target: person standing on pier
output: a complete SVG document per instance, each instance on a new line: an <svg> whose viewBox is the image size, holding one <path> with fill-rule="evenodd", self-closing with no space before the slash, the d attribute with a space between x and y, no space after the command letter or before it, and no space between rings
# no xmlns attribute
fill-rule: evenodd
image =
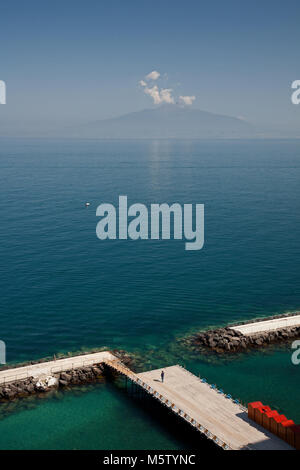
<svg viewBox="0 0 300 470"><path fill-rule="evenodd" d="M165 376L164 371L162 371L161 374L161 378L162 384L164 381L164 374Z"/></svg>

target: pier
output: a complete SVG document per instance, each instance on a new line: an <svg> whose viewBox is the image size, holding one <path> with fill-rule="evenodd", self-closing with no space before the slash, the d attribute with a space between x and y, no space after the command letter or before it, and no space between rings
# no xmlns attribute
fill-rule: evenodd
<svg viewBox="0 0 300 470"><path fill-rule="evenodd" d="M239 331L241 333L245 336L254 335L260 333L266 333L271 331L275 331L280 329L284 329L296 327L300 327L300 315L291 315L291 316L275 318L274 319L266 320L239 325L231 327L229 328L235 331Z"/></svg>
<svg viewBox="0 0 300 470"><path fill-rule="evenodd" d="M116 357L107 351L76 356L39 363L5 370L0 370L0 385L23 380L30 378L37 378L41 376L50 376L61 372L78 368L100 364L107 360L116 360Z"/></svg>
<svg viewBox="0 0 300 470"><path fill-rule="evenodd" d="M239 324L205 330L197 333L188 338L188 344L200 349L204 347L212 350L217 353L230 353L243 351L253 348L264 347L273 344L291 341L300 337L300 314L298 313L288 314L246 322Z"/></svg>
<svg viewBox="0 0 300 470"><path fill-rule="evenodd" d="M213 387L206 383L205 379L199 378L182 367L177 365L138 374L134 373L118 361L105 361L106 365L125 376L173 412L186 421L198 431L224 450L294 450L291 446L248 418L247 409ZM163 384L161 380L161 370L165 371L165 378Z"/></svg>
<svg viewBox="0 0 300 470"><path fill-rule="evenodd" d="M205 437L212 440L216 445L225 450L293 450L293 448L270 432L248 418L247 410L237 400L233 400L230 395L226 395L214 385L209 385L204 378L198 377L179 365L149 371L141 373L135 373L122 363L118 358L108 351L71 357L0 371L0 385L4 387L32 378L37 379L42 376L59 377L61 372L96 366L101 364L123 376L141 389L144 393L149 395L189 424ZM165 377L164 382L161 381L161 373L164 369Z"/></svg>

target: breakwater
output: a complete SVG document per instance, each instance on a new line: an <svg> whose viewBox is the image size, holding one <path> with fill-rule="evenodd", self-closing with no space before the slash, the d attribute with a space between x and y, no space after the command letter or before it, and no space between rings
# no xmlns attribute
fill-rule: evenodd
<svg viewBox="0 0 300 470"><path fill-rule="evenodd" d="M85 367L81 367L52 375L42 375L38 377L30 377L26 379L8 383L0 386L0 399L5 400L12 400L12 399L25 397L32 394L46 392L56 388L93 382L98 380L102 377L104 368L102 364L98 364L97 366Z"/></svg>
<svg viewBox="0 0 300 470"><path fill-rule="evenodd" d="M132 361L131 357L124 351L114 351L114 355L109 350L91 354L85 354L78 356L68 357L57 360L38 362L20 367L10 368L11 369L4 368L0 370L0 400L11 400L35 394L42 393L61 387L67 387L73 385L85 384L97 381L103 377L104 368L103 361L110 360L121 359L123 363L129 365Z"/></svg>
<svg viewBox="0 0 300 470"><path fill-rule="evenodd" d="M219 353L229 353L243 351L249 349L262 347L273 344L286 342L293 339L300 338L300 316L298 312L295 314L289 314L269 317L269 318L260 319L220 328L213 329L197 333L191 337L187 339L187 343L200 348L204 347Z"/></svg>

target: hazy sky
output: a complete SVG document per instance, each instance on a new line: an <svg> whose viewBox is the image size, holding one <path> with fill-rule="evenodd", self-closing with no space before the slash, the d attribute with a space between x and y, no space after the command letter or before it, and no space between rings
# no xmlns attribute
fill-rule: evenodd
<svg viewBox="0 0 300 470"><path fill-rule="evenodd" d="M7 87L7 105L0 105L0 127L19 126L20 122L37 129L55 121L68 126L78 121L92 121L154 106L152 99L138 85L138 81L154 69L160 72L160 86L173 89L176 95L196 96L193 106L204 110L243 117L255 123L267 123L275 127L300 128L300 106L291 105L291 82L300 78L299 46L300 42L300 0L223 1L178 0L127 0L89 0L85 1L11 0L1 4L0 29L0 80L5 80Z"/></svg>

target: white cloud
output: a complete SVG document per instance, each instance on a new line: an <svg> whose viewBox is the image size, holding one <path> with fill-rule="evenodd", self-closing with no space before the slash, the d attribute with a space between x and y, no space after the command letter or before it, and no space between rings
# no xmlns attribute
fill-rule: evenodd
<svg viewBox="0 0 300 470"><path fill-rule="evenodd" d="M176 101L182 105L191 106L196 98L195 96L179 96L178 99L173 96L173 89L169 88L160 88L156 85L151 86L149 81L155 81L161 76L159 72L155 70L151 72L138 82L143 89L144 93L150 96L153 100L155 104L167 103L168 104L175 104ZM167 78L167 74L164 74L163 78Z"/></svg>
<svg viewBox="0 0 300 470"><path fill-rule="evenodd" d="M161 101L161 102L165 102L170 104L174 104L175 102L175 101L172 95L172 89L161 89L160 93Z"/></svg>
<svg viewBox="0 0 300 470"><path fill-rule="evenodd" d="M159 72L154 70L155 71L153 71L147 75L146 76L145 78L148 80L156 80L160 77L160 73Z"/></svg>
<svg viewBox="0 0 300 470"><path fill-rule="evenodd" d="M158 86L156 85L151 88L147 87L144 88L144 92L153 98L154 104L159 104L164 103L173 104L176 102L175 101L172 95L172 89L163 89L159 90Z"/></svg>
<svg viewBox="0 0 300 470"><path fill-rule="evenodd" d="M157 85L156 85L151 88L146 87L144 88L144 92L153 98L155 104L159 104L161 103L161 99L159 90Z"/></svg>
<svg viewBox="0 0 300 470"><path fill-rule="evenodd" d="M194 96L179 96L179 101L181 104L188 105L192 105L194 100L197 98Z"/></svg>

